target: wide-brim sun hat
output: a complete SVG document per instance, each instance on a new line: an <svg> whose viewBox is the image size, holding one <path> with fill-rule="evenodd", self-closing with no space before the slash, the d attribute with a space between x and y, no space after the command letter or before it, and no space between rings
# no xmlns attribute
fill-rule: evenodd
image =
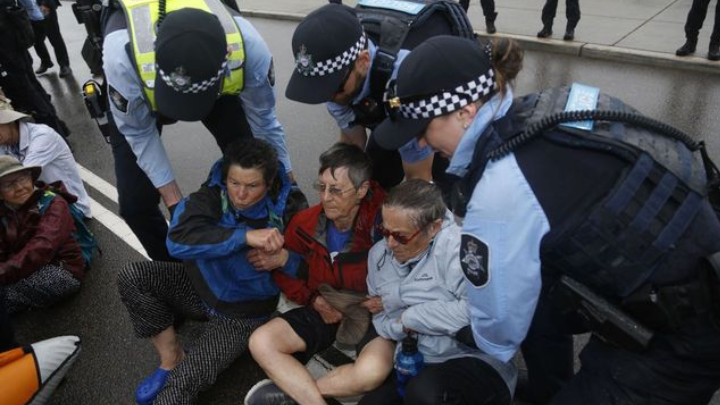
<svg viewBox="0 0 720 405"><path fill-rule="evenodd" d="M28 115L14 110L12 106L7 99L0 99L0 124L7 124L22 119L31 117Z"/></svg>
<svg viewBox="0 0 720 405"><path fill-rule="evenodd" d="M30 171L32 176L33 181L36 181L39 177L43 169L39 166L32 165L24 166L20 161L13 157L8 155L4 155L0 157L0 179L11 174L20 172L25 171Z"/></svg>
<svg viewBox="0 0 720 405"><path fill-rule="evenodd" d="M495 94L496 88L494 73L488 49L476 41L453 36L436 36L426 41L409 53L400 66L396 79L389 84L386 96L386 107L389 116L372 132L376 142L384 149L393 150L397 149L423 134L433 119L456 111L473 102L487 100Z"/></svg>
<svg viewBox="0 0 720 405"><path fill-rule="evenodd" d="M367 48L368 39L353 9L344 5L328 4L310 13L300 23L293 34L292 48L295 59L295 66L286 90L286 95L288 99L308 104L317 104L331 101L333 95L337 93L353 66L360 52Z"/></svg>

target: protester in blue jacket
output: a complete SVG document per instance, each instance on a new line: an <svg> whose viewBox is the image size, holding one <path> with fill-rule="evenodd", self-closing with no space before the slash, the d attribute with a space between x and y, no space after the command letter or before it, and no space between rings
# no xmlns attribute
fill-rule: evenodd
<svg viewBox="0 0 720 405"><path fill-rule="evenodd" d="M142 262L130 264L120 272L118 280L120 295L127 308L137 337L150 339L160 357L160 367L138 386L136 393L137 404L192 404L201 390L209 388L215 381L217 376L245 351L250 334L269 319L277 306L279 291L269 271L256 270L251 261L255 249L271 254L280 250L285 242L282 233L286 218L286 200L290 190L290 181L273 147L263 141L251 138L235 142L228 147L222 160L214 164L207 181L199 190L181 201L174 213L166 244L173 256L183 259L183 263L159 262ZM208 320L206 331L194 342L192 351L185 351L179 342L174 325L179 314L186 317Z"/></svg>

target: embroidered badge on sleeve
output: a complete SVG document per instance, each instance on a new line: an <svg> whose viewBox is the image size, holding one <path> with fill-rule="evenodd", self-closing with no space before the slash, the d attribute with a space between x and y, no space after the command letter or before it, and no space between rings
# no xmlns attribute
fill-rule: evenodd
<svg viewBox="0 0 720 405"><path fill-rule="evenodd" d="M474 236L467 234L463 234L461 238L460 258L462 270L465 275L466 279L476 287L481 287L487 284L490 279L489 256L490 255L489 248L485 243Z"/></svg>
<svg viewBox="0 0 720 405"><path fill-rule="evenodd" d="M114 106L122 113L127 114L128 110L128 105L129 103L127 99L113 87L109 85L109 97Z"/></svg>

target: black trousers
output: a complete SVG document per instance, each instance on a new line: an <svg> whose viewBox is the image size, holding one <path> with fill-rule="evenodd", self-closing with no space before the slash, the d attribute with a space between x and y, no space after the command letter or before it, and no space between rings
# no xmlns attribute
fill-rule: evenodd
<svg viewBox="0 0 720 405"><path fill-rule="evenodd" d="M576 27L581 16L579 4L579 0L566 0L566 7L567 29L573 29ZM543 8L541 18L544 26L552 27L554 19L556 15L558 3L558 0L547 0Z"/></svg>
<svg viewBox="0 0 720 405"><path fill-rule="evenodd" d="M45 38L48 38L54 50L57 62L61 67L70 65L68 53L65 43L61 34L56 9L50 9L50 12L46 15L44 20L39 22L33 22L33 27L36 37L34 47L43 65L50 65L52 61L45 43Z"/></svg>
<svg viewBox="0 0 720 405"><path fill-rule="evenodd" d="M38 80L34 73L32 65L32 59L28 51L20 48L11 43L7 43L3 41L0 45L0 85L7 97L11 99L14 109L33 116L36 122L48 125L65 138L71 133L64 122L58 118L56 111L51 102L51 98Z"/></svg>
<svg viewBox="0 0 720 405"><path fill-rule="evenodd" d="M484 17L488 20L495 21L495 4L494 0L480 0L480 2L483 12ZM461 7L467 12L469 8L470 0L459 0Z"/></svg>
<svg viewBox="0 0 720 405"><path fill-rule="evenodd" d="M120 215L138 238L150 257L156 261L173 261L167 250L166 239L168 228L165 218L158 205L160 201L160 194L142 169L138 166L136 156L124 137L118 130L109 113L110 138L115 164L115 170L119 200ZM213 135L222 152L234 140L253 136L238 96L223 96L217 100L211 113L202 121L204 125Z"/></svg>
<svg viewBox="0 0 720 405"><path fill-rule="evenodd" d="M519 387L517 394L521 400L525 400L539 404L545 404L574 376L574 358L573 333L580 333L584 332L575 320L562 316L560 311L559 304L552 296L551 292L553 284L550 280L543 279L541 294L527 335L521 346L522 354L526 364L528 373L527 386Z"/></svg>
<svg viewBox="0 0 720 405"><path fill-rule="evenodd" d="M399 395L397 389L396 375L394 370L385 382L378 388L365 395L357 405L479 405L507 405L511 403L511 396L506 384L497 372L486 363L476 358L467 357L449 360L443 363L427 365L417 376L410 380L406 388L406 393L404 398Z"/></svg>
<svg viewBox="0 0 720 405"><path fill-rule="evenodd" d="M701 28L705 19L711 0L694 0L688 15L685 27L685 31L687 39L697 39ZM714 28L710 38L711 44L716 44L720 43L720 0L716 3Z"/></svg>

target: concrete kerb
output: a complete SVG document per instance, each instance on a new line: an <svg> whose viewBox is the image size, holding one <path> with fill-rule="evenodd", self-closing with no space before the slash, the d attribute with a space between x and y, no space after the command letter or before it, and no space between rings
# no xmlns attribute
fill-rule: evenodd
<svg viewBox="0 0 720 405"><path fill-rule="evenodd" d="M588 43L547 39L540 39L535 37L502 33L491 35L481 32L476 33L483 39L495 37L502 37L514 39L520 43L524 49L541 52L552 52L596 59L632 63L664 68L678 69L720 74L720 63L711 61L700 57L689 57L679 58L672 54ZM246 17L291 21L300 22L307 14L299 13L241 9L241 13Z"/></svg>

